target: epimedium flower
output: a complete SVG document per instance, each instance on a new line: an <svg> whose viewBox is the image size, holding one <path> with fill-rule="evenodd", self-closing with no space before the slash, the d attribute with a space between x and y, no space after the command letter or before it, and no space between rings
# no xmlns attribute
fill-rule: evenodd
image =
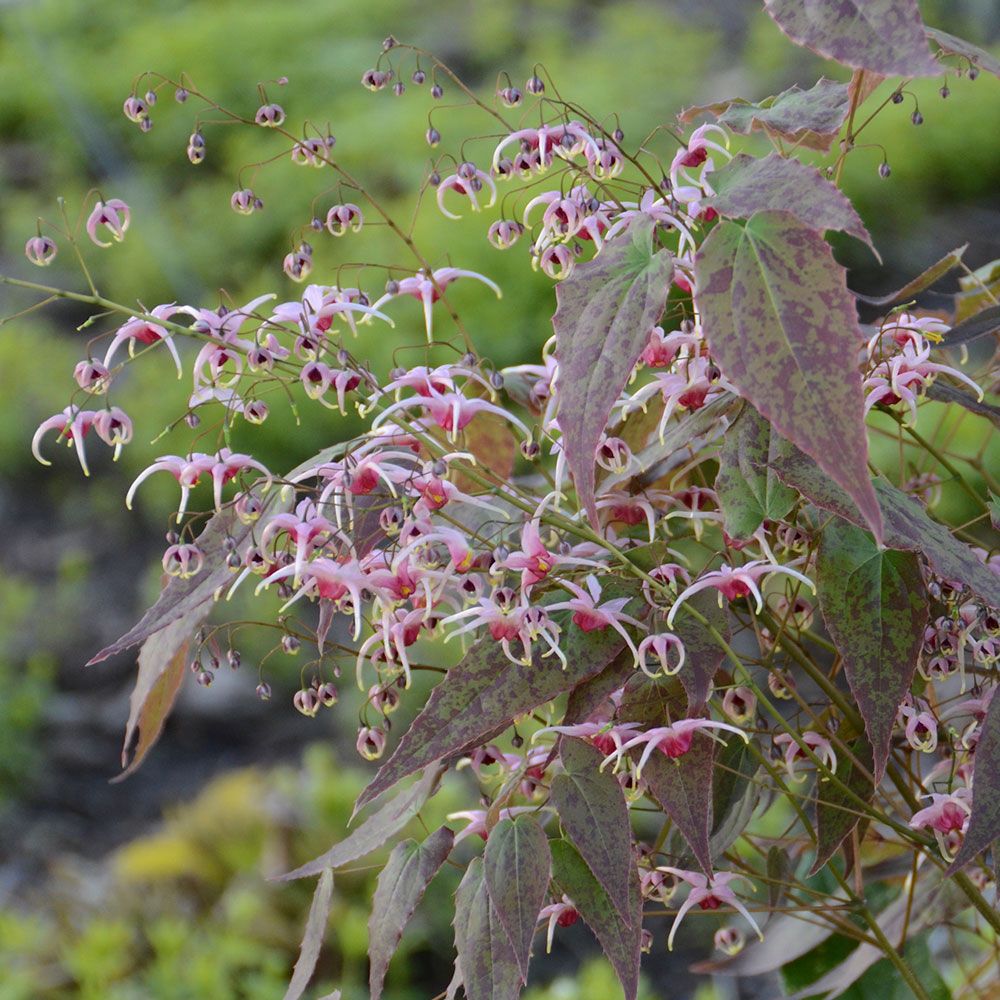
<svg viewBox="0 0 1000 1000"><path fill-rule="evenodd" d="M177 371L178 379L183 375L183 370L178 352L170 331L163 325L154 320L167 321L178 312L191 312L187 307L178 307L174 302L157 306L148 312L149 319L141 317L134 317L121 326L115 333L105 355L103 363L108 370L113 366L114 358L122 344L127 343L130 357L134 356L135 342L148 346L162 341L173 358Z"/></svg>
<svg viewBox="0 0 1000 1000"><path fill-rule="evenodd" d="M800 734L780 733L774 737L775 746L784 747L784 764L790 778L794 781L803 781L806 775L796 775L796 763L809 759L802 746L807 747L822 763L831 772L836 772L837 758L829 737L810 729Z"/></svg>
<svg viewBox="0 0 1000 1000"><path fill-rule="evenodd" d="M563 894L558 902L545 905L539 913L538 922L547 922L546 943L546 954L550 953L554 936L555 927L568 927L574 925L579 920L579 913L574 903L567 895Z"/></svg>
<svg viewBox="0 0 1000 1000"><path fill-rule="evenodd" d="M111 199L106 202L102 200L98 200L86 223L86 231L93 243L102 248L110 247L112 243L101 240L98 235L98 227L102 227L111 237L113 242L121 242L130 224L131 216L129 206L120 199Z"/></svg>
<svg viewBox="0 0 1000 1000"><path fill-rule="evenodd" d="M673 633L661 633L646 636L639 644L637 660L641 670L651 677L676 675L681 669L685 661L685 648L681 639ZM651 653L659 669L650 670L648 663ZM671 653L677 659L671 663Z"/></svg>
<svg viewBox="0 0 1000 1000"><path fill-rule="evenodd" d="M31 451L36 460L45 466L53 464L41 455L39 448L41 441L46 434L54 430L58 432L58 436L66 441L67 445L75 447L78 459L85 476L90 474L85 452L84 439L93 425L97 412L90 410L84 410L77 406L69 405L59 414L54 415L41 423L35 432L31 444Z"/></svg>
<svg viewBox="0 0 1000 1000"><path fill-rule="evenodd" d="M730 884L735 880L743 880L752 885L748 877L739 873L727 872L716 872L709 878L704 873L665 866L662 869L681 879L691 887L685 900L678 910L671 927L668 937L668 950L672 950L675 936L685 915L695 904L704 910L715 910L724 905L730 905L747 920L757 935L759 940L763 940L763 933L752 915L737 897Z"/></svg>
<svg viewBox="0 0 1000 1000"><path fill-rule="evenodd" d="M49 237L39 235L28 239L25 245L25 257L33 264L40 267L48 266L56 257L58 250L56 243Z"/></svg>
<svg viewBox="0 0 1000 1000"><path fill-rule="evenodd" d="M360 232L363 226L363 215L361 210L356 204L350 203L336 204L330 208L326 216L325 225L330 234L336 237L344 236L348 231Z"/></svg>
<svg viewBox="0 0 1000 1000"><path fill-rule="evenodd" d="M644 748L635 767L635 777L639 780L643 768L655 750L659 750L672 759L678 759L690 750L695 732L699 730L723 730L735 733L741 737L745 742L749 742L749 736L741 729L728 723L718 722L707 718L681 719L667 726L655 727L633 736L619 747L605 757L601 765L602 769L614 760L614 770L624 761L629 750L644 744Z"/></svg>
<svg viewBox="0 0 1000 1000"><path fill-rule="evenodd" d="M599 604L602 594L602 587L594 575L588 575L585 580L586 590L571 581L560 579L558 584L573 594L572 599L547 605L546 611L572 610L572 622L584 632L613 628L624 640L637 663L642 662L642 658L624 625L628 624L645 632L645 625L623 611L632 598L626 597L609 600Z"/></svg>
<svg viewBox="0 0 1000 1000"><path fill-rule="evenodd" d="M956 840L967 828L971 812L971 789L962 787L948 794L930 793L923 797L931 799L930 805L914 813L909 822L911 828L932 830L938 842L942 854L948 861L953 858L957 850Z"/></svg>
<svg viewBox="0 0 1000 1000"><path fill-rule="evenodd" d="M444 178L437 187L437 205L443 215L452 220L460 220L461 216L445 208L444 198L447 191L453 191L468 198L472 212L478 212L484 208L490 208L495 204L497 193L495 183L490 175L475 167L463 171L464 163L457 173ZM489 201L481 206L478 195L484 188L489 192Z"/></svg>

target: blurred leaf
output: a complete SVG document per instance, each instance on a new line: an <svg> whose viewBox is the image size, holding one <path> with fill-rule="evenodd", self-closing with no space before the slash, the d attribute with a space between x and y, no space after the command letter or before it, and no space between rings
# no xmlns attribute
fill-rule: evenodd
<svg viewBox="0 0 1000 1000"><path fill-rule="evenodd" d="M960 321L948 331L941 343L931 346L939 348L949 348L970 343L982 338L1000 333L1000 305L994 305Z"/></svg>
<svg viewBox="0 0 1000 1000"><path fill-rule="evenodd" d="M325 854L286 874L278 877L277 881L287 881L314 875L328 868L335 869L370 854L403 828L419 811L436 789L444 768L439 765L428 767L421 779L370 816L345 839L328 850Z"/></svg>
<svg viewBox="0 0 1000 1000"><path fill-rule="evenodd" d="M886 295L876 296L853 292L855 298L873 306L884 306L911 299L916 295L930 286L959 265L969 244L965 244L949 253L927 268L922 273L900 288Z"/></svg>
<svg viewBox="0 0 1000 1000"><path fill-rule="evenodd" d="M944 55L954 55L959 56L980 68L1000 78L1000 60L985 50L963 39L936 28L925 27L925 32L928 38L939 45Z"/></svg>
<svg viewBox="0 0 1000 1000"><path fill-rule="evenodd" d="M522 982L526 983L531 944L540 911L547 897L551 871L551 857L547 838L536 818L523 814L516 817L501 819L489 833L484 855L484 872L489 898L507 936L520 972Z"/></svg>
<svg viewBox="0 0 1000 1000"><path fill-rule="evenodd" d="M631 871L635 866L630 820L622 788L610 770L601 771L602 754L594 747L579 739L563 737L560 743L560 758L565 770L552 779L550 800L557 810L561 826L609 897L622 919L631 920L629 890Z"/></svg>
<svg viewBox="0 0 1000 1000"><path fill-rule="evenodd" d="M559 402L558 420L567 464L574 478L579 501L596 527L598 519L594 496L596 450L605 431L611 409L628 380L653 328L663 311L670 288L674 260L668 250L653 251L654 224L650 218L640 215L621 236L611 239L596 259L575 266L570 276L556 285L558 308L553 318L560 371L558 378Z"/></svg>
<svg viewBox="0 0 1000 1000"><path fill-rule="evenodd" d="M791 882L794 870L786 848L774 844L768 851L766 862L766 872L768 879L768 905L771 910L778 906L783 897L787 884Z"/></svg>
<svg viewBox="0 0 1000 1000"><path fill-rule="evenodd" d="M789 512L796 502L796 494L779 480L770 467L770 457L780 446L780 439L771 433L771 426L751 405L746 405L723 440L715 486L724 519L725 532L733 539L748 540L765 520L782 520Z"/></svg>
<svg viewBox="0 0 1000 1000"><path fill-rule="evenodd" d="M642 922L641 915L642 902L637 869L632 865L629 877L630 919L623 918L576 849L567 840L552 841L553 878L557 891L569 897L580 915L597 938L605 954L619 978L627 1000L635 1000L638 990Z"/></svg>
<svg viewBox="0 0 1000 1000"><path fill-rule="evenodd" d="M369 925L369 954L370 962L369 985L371 1000L380 1000L387 968L405 927L421 899L428 885L450 854L454 841L454 833L446 827L441 827L420 843L414 840L404 841L395 847L379 877L374 895Z"/></svg>
<svg viewBox="0 0 1000 1000"><path fill-rule="evenodd" d="M308 917L299 955L284 1000L298 1000L304 993L314 972L322 946L331 905L333 886L333 871L327 868L321 875L317 885Z"/></svg>
<svg viewBox="0 0 1000 1000"><path fill-rule="evenodd" d="M757 211L780 210L789 212L805 225L821 233L827 230L839 230L856 237L874 250L871 237L849 199L815 167L775 152L762 159L738 152L729 162L712 173L712 186L716 193L706 201L722 215L736 219L748 219Z"/></svg>
<svg viewBox="0 0 1000 1000"><path fill-rule="evenodd" d="M852 360L862 341L853 300L847 291L844 269L836 263L826 241L787 212L757 212L744 227L725 220L710 233L695 257L696 297L709 347L727 376L776 431L813 457L851 496L877 536L881 537L881 516L867 468L867 446L861 378Z"/></svg>
<svg viewBox="0 0 1000 1000"><path fill-rule="evenodd" d="M816 856L809 874L814 874L826 865L844 839L850 835L862 818L857 805L849 799L840 787L830 782L816 782L816 827L817 841ZM836 775L855 795L867 802L872 801L875 789L870 777L874 767L871 745L867 739L860 738L849 745L851 752L862 765L863 769L856 766L851 759L841 752L838 756Z"/></svg>
<svg viewBox="0 0 1000 1000"><path fill-rule="evenodd" d="M483 859L476 857L470 863L455 895L455 941L464 989L468 1000L514 1000L521 992L521 979L516 957L495 908L490 900L484 875Z"/></svg>
<svg viewBox="0 0 1000 1000"><path fill-rule="evenodd" d="M709 839L710 854L714 858L719 858L745 830L750 821L760 799L761 791L755 779L761 766L751 744L734 737L728 739L725 745L716 745L712 779L712 826Z"/></svg>
<svg viewBox="0 0 1000 1000"><path fill-rule="evenodd" d="M939 75L941 67L931 55L916 0L846 0L831 4L803 3L799 0L765 0L765 10L792 41L828 58L857 69L871 70L885 76L917 77Z"/></svg>
<svg viewBox="0 0 1000 1000"><path fill-rule="evenodd" d="M849 90L847 85L822 78L809 90L804 91L796 85L776 96L769 97L755 104L741 98L730 99L710 105L687 108L679 117L686 123L705 111L715 115L721 125L739 134L748 135L753 131L763 131L773 138L786 140L794 145L828 152L849 114Z"/></svg>
<svg viewBox="0 0 1000 1000"><path fill-rule="evenodd" d="M1000 407L979 400L974 396L949 384L936 380L926 387L925 393L928 398L940 402L958 405L971 412L990 420L995 426L1000 427Z"/></svg>
<svg viewBox="0 0 1000 1000"><path fill-rule="evenodd" d="M911 683L923 643L923 634L928 616L928 596L916 554L880 549L867 533L842 519L831 520L823 530L817 562L817 590L824 621L843 660L846 676L872 746L876 782L885 771L897 710Z"/></svg>
<svg viewBox="0 0 1000 1000"><path fill-rule="evenodd" d="M358 809L401 779L431 763L477 745L518 717L602 671L620 652L625 642L611 629L588 633L571 624L564 632L567 667L562 670L543 659L536 647L531 665L515 664L507 658L498 642L486 637L471 648L460 665L450 669L443 680L438 684L393 753L358 799ZM604 590L605 599L635 594L637 587L609 581Z"/></svg>

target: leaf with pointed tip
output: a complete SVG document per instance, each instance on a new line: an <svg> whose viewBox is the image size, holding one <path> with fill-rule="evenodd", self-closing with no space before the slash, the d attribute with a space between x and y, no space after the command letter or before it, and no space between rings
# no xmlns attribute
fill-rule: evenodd
<svg viewBox="0 0 1000 1000"><path fill-rule="evenodd" d="M434 688L423 710L419 713L393 753L358 799L358 809L401 779L431 763L471 747L510 724L516 718L599 673L620 654L625 642L611 629L586 633L571 623L562 634L567 665L564 669L551 659L544 659L536 647L531 665L511 663L498 642L486 637L471 648L462 663L448 671L444 679ZM605 599L634 595L638 588L631 583L606 582L604 592Z"/></svg>
<svg viewBox="0 0 1000 1000"><path fill-rule="evenodd" d="M731 635L728 609L719 605L716 592L703 591L694 595L686 602L708 620L707 626L690 614L682 614L675 623L673 631L682 642L685 650L684 664L676 676L685 689L689 713L698 712L705 704L710 694L713 680L724 658L724 651L708 630L711 625L728 641Z"/></svg>
<svg viewBox="0 0 1000 1000"><path fill-rule="evenodd" d="M565 771L552 779L550 801L556 808L561 826L609 897L621 917L627 921L631 919L629 891L631 869L635 867L628 810L620 784L609 769L601 771L602 754L591 745L575 738L562 738L560 745L560 757Z"/></svg>
<svg viewBox="0 0 1000 1000"><path fill-rule="evenodd" d="M397 833L415 816L434 792L444 771L443 767L436 765L428 768L420 779L366 819L347 838L335 845L321 856L274 880L287 881L314 875L327 868L336 869L365 856L376 850Z"/></svg>
<svg viewBox="0 0 1000 1000"><path fill-rule="evenodd" d="M850 107L850 94L848 85L823 78L811 88L804 91L796 85L776 96L769 97L755 104L739 97L710 105L688 108L679 116L682 121L689 122L704 111L713 114L723 126L739 134L748 135L753 131L763 131L772 137L787 141L795 145L828 152L848 116Z"/></svg>
<svg viewBox="0 0 1000 1000"><path fill-rule="evenodd" d="M910 686L922 645L928 613L928 596L915 553L880 549L867 532L839 518L828 523L822 533L817 564L817 590L824 621L842 658L847 679L865 725L872 748L876 781L880 780L885 770L897 709Z"/></svg>
<svg viewBox="0 0 1000 1000"><path fill-rule="evenodd" d="M1000 835L1000 696L993 696L983 722L973 758L972 795L971 814L963 842L946 874L952 875L993 844Z"/></svg>
<svg viewBox="0 0 1000 1000"><path fill-rule="evenodd" d="M967 60L979 68L1000 78L1000 60L985 50L963 39L936 28L925 27L925 31L928 38L939 46L944 55L955 55Z"/></svg>
<svg viewBox="0 0 1000 1000"><path fill-rule="evenodd" d="M959 322L949 330L940 343L930 345L934 348L950 348L968 344L985 337L997 335L1000 331L1000 305L995 305L980 311L974 315Z"/></svg>
<svg viewBox="0 0 1000 1000"><path fill-rule="evenodd" d="M990 607L1000 606L1000 580L967 545L957 540L945 526L933 520L919 502L882 479L876 479L874 485L885 523L885 544L894 549L921 553L936 574L947 580L960 581ZM844 490L835 483L805 454L786 441L771 459L771 466L783 481L817 506L831 512L860 527L864 527L864 520Z"/></svg>
<svg viewBox="0 0 1000 1000"><path fill-rule="evenodd" d="M839 785L829 782L819 782L816 788L816 823L817 843L816 856L808 875L813 875L825 866L841 844L851 833L863 817L859 812L857 805L844 792ZM837 778L861 799L870 802L874 796L875 789L872 780L874 763L871 745L866 738L860 737L850 745L851 753L862 766L858 767L848 755L839 752L836 773Z"/></svg>
<svg viewBox="0 0 1000 1000"><path fill-rule="evenodd" d="M765 0L765 9L785 35L795 43L852 68L870 70L885 76L933 76L941 73L941 67L930 54L924 27L916 0L824 0L820 2L796 0Z"/></svg>
<svg viewBox="0 0 1000 1000"><path fill-rule="evenodd" d="M322 946L331 906L334 880L332 870L326 869L322 873L317 885L307 920L306 927L300 950L284 1000L299 1000L304 993L314 972Z"/></svg>
<svg viewBox="0 0 1000 1000"><path fill-rule="evenodd" d="M712 187L716 193L705 202L724 216L737 219L748 219L757 211L780 209L791 213L802 223L819 232L834 230L846 232L874 249L870 235L848 198L813 166L774 152L762 159L741 152L712 174Z"/></svg>
<svg viewBox="0 0 1000 1000"><path fill-rule="evenodd" d="M928 398L939 402L959 405L970 412L987 419L1000 428L1000 407L979 400L973 395L940 381L935 381L926 387L925 393Z"/></svg>
<svg viewBox="0 0 1000 1000"><path fill-rule="evenodd" d="M490 899L484 874L483 860L477 856L470 863L456 892L454 925L455 941L464 989L468 1000L514 1000L520 995L522 983L517 961L506 932Z"/></svg>
<svg viewBox="0 0 1000 1000"><path fill-rule="evenodd" d="M653 220L641 215L624 234L609 241L597 258L576 266L570 276L556 285L557 310L552 319L559 365L559 408L557 416L567 465L572 473L580 503L596 528L598 519L594 496L595 478L595 456L613 406L627 382L667 301L673 270L673 257L667 250L653 251Z"/></svg>
<svg viewBox="0 0 1000 1000"><path fill-rule="evenodd" d="M847 291L844 269L834 261L830 248L817 233L785 211L757 212L744 227L726 220L714 228L695 257L696 299L711 352L728 378L777 431L815 459L827 473L849 493L877 537L881 537L881 515L867 469L868 451L861 378L853 360L862 340L852 296Z"/></svg>
<svg viewBox="0 0 1000 1000"><path fill-rule="evenodd" d="M781 520L789 513L796 501L795 493L783 484L770 468L770 457L777 449L781 439L771 433L771 426L751 405L745 405L729 434L725 436L719 457L719 469L714 484L724 518L724 530L733 539L748 540L765 520Z"/></svg>
<svg viewBox="0 0 1000 1000"><path fill-rule="evenodd" d="M387 969L405 928L429 884L450 854L454 841L454 833L446 827L440 827L422 843L412 840L403 841L395 847L378 878L371 915L368 923L370 968L369 985L371 1000L380 1000Z"/></svg>
<svg viewBox="0 0 1000 1000"><path fill-rule="evenodd" d="M713 764L711 813L712 821L709 843L711 858L718 859L742 835L760 801L761 789L755 779L760 767L758 756L752 744L732 736L727 738L725 745L716 745Z"/></svg>
<svg viewBox="0 0 1000 1000"><path fill-rule="evenodd" d="M539 913L547 897L551 870L551 858L547 837L536 819L527 813L511 818L501 819L489 833L484 855L484 874L489 898L509 941L519 969L522 982L526 983L531 945Z"/></svg>
<svg viewBox="0 0 1000 1000"><path fill-rule="evenodd" d="M629 920L623 918L574 846L566 840L552 841L553 880L557 890L570 898L580 915L596 937L619 979L625 994L625 1000L637 1000L641 946L642 902L637 869L632 865L628 882L631 916Z"/></svg>
<svg viewBox="0 0 1000 1000"><path fill-rule="evenodd" d="M911 299L920 292L929 287L960 264L968 243L947 254L901 288L887 294L879 296L870 295L854 292L855 298L872 306L884 306Z"/></svg>

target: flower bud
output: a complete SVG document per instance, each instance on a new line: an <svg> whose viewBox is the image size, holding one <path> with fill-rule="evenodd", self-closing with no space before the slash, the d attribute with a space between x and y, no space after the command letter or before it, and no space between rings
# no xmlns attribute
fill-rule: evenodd
<svg viewBox="0 0 1000 1000"><path fill-rule="evenodd" d="M249 493L240 493L235 499L234 507L237 516L242 523L248 525L257 521L261 515L263 508L261 501L255 496Z"/></svg>
<svg viewBox="0 0 1000 1000"><path fill-rule="evenodd" d="M262 105L255 114L255 123L260 126L265 127L279 127L285 122L285 113L282 107L274 103Z"/></svg>
<svg viewBox="0 0 1000 1000"><path fill-rule="evenodd" d="M364 726L359 729L356 745L357 752L365 759L370 761L378 759L383 755L386 745L386 736L384 730Z"/></svg>
<svg viewBox="0 0 1000 1000"><path fill-rule="evenodd" d="M293 704L300 713L310 718L315 717L320 707L320 701L316 692L311 689L301 689L294 694L293 699Z"/></svg>
<svg viewBox="0 0 1000 1000"><path fill-rule="evenodd" d="M526 91L535 96L542 95L545 91L545 86L543 81L536 74L529 78L525 86Z"/></svg>
<svg viewBox="0 0 1000 1000"><path fill-rule="evenodd" d="M438 146L441 140L441 134L435 127L429 127L425 135L427 144L432 148Z"/></svg>
<svg viewBox="0 0 1000 1000"><path fill-rule="evenodd" d="M422 85L426 79L426 75L424 71L420 69L418 69L413 72L411 79L415 85Z"/></svg>
<svg viewBox="0 0 1000 1000"><path fill-rule="evenodd" d="M214 675L211 671L205 670L200 670L197 675L196 679L198 684L204 687L209 687L214 679Z"/></svg>
<svg viewBox="0 0 1000 1000"><path fill-rule="evenodd" d="M188 90L182 87L178 87L174 93L175 102L183 104L187 101L189 94Z"/></svg>
<svg viewBox="0 0 1000 1000"><path fill-rule="evenodd" d="M270 685L266 682L261 682L256 688L255 692L257 697L263 701L271 700L272 692Z"/></svg>
<svg viewBox="0 0 1000 1000"><path fill-rule="evenodd" d="M752 721L756 713L757 699L753 691L746 687L738 686L729 688L723 694L722 708L726 715L737 725L743 725Z"/></svg>
<svg viewBox="0 0 1000 1000"><path fill-rule="evenodd" d="M321 685L317 690L317 695L321 703L325 707L333 707L339 699L339 695L336 686L328 682Z"/></svg>
<svg viewBox="0 0 1000 1000"><path fill-rule="evenodd" d="M257 400L249 402L245 407L243 415L248 422L255 425L260 425L267 419L269 412L267 405L262 401Z"/></svg>
<svg viewBox="0 0 1000 1000"><path fill-rule="evenodd" d="M714 936L714 943L716 948L729 956L733 956L742 951L745 944L745 937L742 931L736 927L725 927L717 930Z"/></svg>
<svg viewBox="0 0 1000 1000"><path fill-rule="evenodd" d="M430 92L433 99L440 99L443 95L443 89L440 85L435 83L432 87ZM971 72L970 75L971 78Z"/></svg>
<svg viewBox="0 0 1000 1000"><path fill-rule="evenodd" d="M57 253L58 248L55 242L47 236L36 236L28 240L25 245L25 255L32 264L41 267L50 265Z"/></svg>
<svg viewBox="0 0 1000 1000"><path fill-rule="evenodd" d="M296 655L301 647L301 643L299 639L292 635L283 635L281 642L281 647L284 652L289 655Z"/></svg>
<svg viewBox="0 0 1000 1000"><path fill-rule="evenodd" d="M123 105L123 112L126 118L135 123L139 123L148 116L148 108L146 102L135 94L126 99Z"/></svg>
<svg viewBox="0 0 1000 1000"><path fill-rule="evenodd" d="M102 363L93 361L80 361L74 369L74 377L78 385L83 389L94 394L105 394L108 390L111 380L109 371Z"/></svg>
<svg viewBox="0 0 1000 1000"><path fill-rule="evenodd" d="M239 214L248 215L252 214L259 206L259 201L252 190L248 188L235 191L231 197L231 205L234 211Z"/></svg>

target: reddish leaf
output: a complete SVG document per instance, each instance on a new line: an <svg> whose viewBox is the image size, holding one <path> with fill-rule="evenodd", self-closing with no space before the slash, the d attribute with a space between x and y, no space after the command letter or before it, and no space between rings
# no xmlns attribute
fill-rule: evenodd
<svg viewBox="0 0 1000 1000"><path fill-rule="evenodd" d="M719 469L714 483L723 515L725 532L733 539L749 539L765 520L781 520L790 512L796 500L796 494L781 482L769 466L771 455L777 451L781 439L771 433L771 426L748 404L742 410L734 425L724 438L719 457Z"/></svg>
<svg viewBox="0 0 1000 1000"><path fill-rule="evenodd" d="M765 0L765 9L779 27L793 42L850 67L874 71L884 76L935 76L942 70L930 53L916 0L831 0L804 3L800 0Z"/></svg>
<svg viewBox="0 0 1000 1000"><path fill-rule="evenodd" d="M928 615L928 599L917 556L913 553L879 549L868 533L838 518L824 526L817 563L817 589L824 621L843 660L846 675L872 745L876 781L880 780L885 770L897 709L910 685L923 642L923 633Z"/></svg>
<svg viewBox="0 0 1000 1000"><path fill-rule="evenodd" d="M576 849L567 840L552 841L553 879L557 891L566 895L571 899L580 915L593 932L617 975L625 993L625 1000L633 1000L637 997L641 941L641 896L637 869L632 865L628 883L630 903L630 921L623 918Z"/></svg>
<svg viewBox="0 0 1000 1000"><path fill-rule="evenodd" d="M881 534L881 515L867 469L867 438L863 413L864 394L854 358L862 340L853 300L846 288L845 271L834 260L829 247L818 234L786 212L767 211L755 214L744 227L727 220L713 230L696 255L696 297L711 350L730 380L778 432L814 458L826 472L850 494L878 538Z"/></svg>
<svg viewBox="0 0 1000 1000"><path fill-rule="evenodd" d="M322 946L331 905L333 886L333 872L328 869L323 871L316 887L300 949L300 953L294 967L293 975L283 1000L299 1000L304 993L314 972Z"/></svg>
<svg viewBox="0 0 1000 1000"><path fill-rule="evenodd" d="M483 412L468 424L463 433L463 449L474 455L479 466L500 481L509 480L514 470L518 444L508 422L499 415ZM484 487L456 469L454 480L459 489L470 494L483 493Z"/></svg>
<svg viewBox="0 0 1000 1000"><path fill-rule="evenodd" d="M955 55L963 58L981 69L1000 78L1000 60L985 50L965 40L935 28L924 27L928 38L939 46L943 55Z"/></svg>
<svg viewBox="0 0 1000 1000"><path fill-rule="evenodd" d="M853 292L856 298L868 304L876 306L884 306L911 299L916 295L930 286L959 265L968 246L965 244L947 254L901 288L885 295L875 296Z"/></svg>
<svg viewBox="0 0 1000 1000"><path fill-rule="evenodd" d="M662 314L670 287L674 259L666 249L653 253L653 221L644 215L631 224L627 232L608 242L596 259L576 266L571 275L556 286L558 308L553 317L560 371L558 385L560 399L558 417L567 464L572 473L580 503L596 528L598 519L594 496L596 451L606 427L611 410L647 342L649 332Z"/></svg>
<svg viewBox="0 0 1000 1000"><path fill-rule="evenodd" d="M924 390L927 398L940 402L958 405L971 412L990 420L994 425L1000 427L1000 407L980 400L966 392L941 381L934 381Z"/></svg>
<svg viewBox="0 0 1000 1000"><path fill-rule="evenodd" d="M716 193L707 202L722 215L738 219L749 219L756 211L783 210L791 213L802 223L819 232L834 230L846 232L864 242L875 251L870 235L848 198L813 166L774 152L762 159L741 153L712 174L712 185Z"/></svg>
<svg viewBox="0 0 1000 1000"><path fill-rule="evenodd" d="M477 857L471 861L456 893L454 922L455 942L465 993L468 1000L514 1000L520 994L522 982L515 954L495 908L490 900L484 875L483 859Z"/></svg>
<svg viewBox="0 0 1000 1000"><path fill-rule="evenodd" d="M625 643L613 630L585 633L570 623L564 632L567 667L561 670L558 662L542 658L537 649L530 665L512 663L495 640L486 637L471 648L462 663L451 669L433 691L424 707L404 735L396 749L358 799L358 809L408 775L433 762L475 746L510 724L514 719L601 672L621 651ZM605 598L614 598L637 592L610 581L605 586Z"/></svg>
<svg viewBox="0 0 1000 1000"><path fill-rule="evenodd" d="M973 758L973 766L971 814L963 842L947 873L952 875L993 844L1000 835L1000 696L994 696L991 700L981 730Z"/></svg>
<svg viewBox="0 0 1000 1000"><path fill-rule="evenodd" d="M797 85L782 93L755 104L740 98L725 101L710 105L686 109L680 116L681 120L687 122L704 112L712 113L722 125L739 134L748 135L752 131L764 131L771 137L825 152L829 151L849 113L850 97L848 85L821 78L810 90L803 91Z"/></svg>
<svg viewBox="0 0 1000 1000"><path fill-rule="evenodd" d="M809 874L814 874L824 867L844 840L849 836L862 818L857 805L836 785L831 782L817 783L816 800L816 821L817 843L816 856ZM871 744L863 737L851 743L850 750L862 766L858 767L846 754L839 753L836 771L837 778L860 798L870 802L874 796L875 789L871 779L874 765Z"/></svg>
<svg viewBox="0 0 1000 1000"><path fill-rule="evenodd" d="M368 926L370 970L369 980L371 1000L380 1000L388 966L401 938L404 929L421 899L428 885L450 854L454 840L454 833L443 826L433 833L422 844L412 840L404 841L395 847L378 879Z"/></svg>
<svg viewBox="0 0 1000 1000"><path fill-rule="evenodd" d="M622 788L610 770L599 771L603 755L588 743L572 738L564 738L560 745L560 756L565 772L555 776L551 783L550 801L556 808L562 827L617 910L623 920L631 920L631 904L629 890L631 871L635 866L629 815Z"/></svg>
<svg viewBox="0 0 1000 1000"><path fill-rule="evenodd" d="M884 81L885 77L879 74L863 70L855 70L848 87L850 105L856 109L861 107L864 103Z"/></svg>
<svg viewBox="0 0 1000 1000"><path fill-rule="evenodd" d="M682 614L675 623L674 631L684 644L685 652L685 663L677 675L687 694L689 714L698 711L706 704L711 690L713 678L721 665L725 654L719 643L712 637L707 628L692 615ZM703 615L728 642L731 635L728 611L719 605L716 594L709 592L700 592L689 599L688 604Z"/></svg>
<svg viewBox="0 0 1000 1000"><path fill-rule="evenodd" d="M526 983L531 944L540 911L547 897L551 870L551 857L547 837L535 817L523 814L511 819L502 819L490 831L484 854L484 874L490 901L508 938L519 969L522 982Z"/></svg>
<svg viewBox="0 0 1000 1000"><path fill-rule="evenodd" d="M314 875L328 868L335 869L372 853L403 828L419 811L436 789L444 769L439 766L429 767L421 779L369 817L344 840L334 846L320 857L278 878L277 881L286 881Z"/></svg>

